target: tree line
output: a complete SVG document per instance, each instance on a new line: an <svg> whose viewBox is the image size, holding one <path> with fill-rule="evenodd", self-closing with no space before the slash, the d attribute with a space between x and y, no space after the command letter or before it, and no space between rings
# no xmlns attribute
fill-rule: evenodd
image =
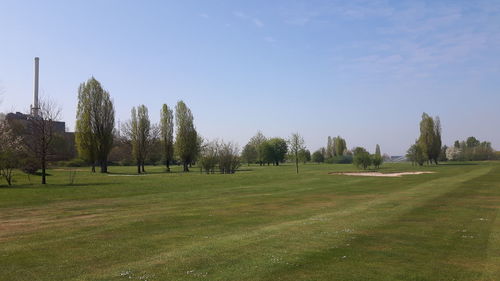
<svg viewBox="0 0 500 281"><path fill-rule="evenodd" d="M95 78L92 77L79 85L74 143L79 158L91 167L93 173L98 166L101 173L107 173L109 163L118 161L124 164L134 164L137 168L137 173L145 173L147 164L163 163L166 172L170 172L172 164L181 164L185 173L196 163L202 172L229 174L236 172L242 163L277 166L286 161L294 163L299 174L299 163L313 162L320 163L351 163L362 169L370 167L379 168L388 156L382 155L378 143L375 149L375 154L371 154L363 147L348 149L346 140L340 136L327 138L326 146L311 153L306 147L303 137L298 133L294 133L288 138L274 137L268 138L258 131L240 151L237 144L220 140L204 140L195 129L193 113L183 101L178 101L175 107L163 104L160 109L160 120L158 124L152 123L149 117L149 109L144 105L135 106L131 110L130 119L123 124L116 124L114 104L110 95ZM42 99L37 115L22 115L27 117L19 123L0 120L0 176L11 185L13 170L19 168L31 175L40 170L42 184L46 184L46 171L48 162L53 159L55 149L66 142L55 131L55 127L60 115L60 109L53 103ZM490 143L471 137L464 141L456 141L453 147L442 146L440 118L423 113L420 123L420 135L413 145L408 149L406 157L414 164L435 163L448 160L490 160L497 157Z"/></svg>
<svg viewBox="0 0 500 281"><path fill-rule="evenodd" d="M189 171L189 167L195 162L200 151L202 141L197 132L193 123L194 119L191 111L183 101L179 101L175 107L175 122L172 108L164 103L161 109L161 116L159 124L151 124L148 108L144 105L140 105L131 109L131 118L121 127L119 132L115 132L114 113L113 105L108 92L104 90L99 82L93 77L79 86L78 100L78 106L75 135L79 156L92 166L92 171L95 172L95 166L99 164L101 173L107 173L108 158L113 148L114 139L121 139L118 143L129 147L137 167L137 173L145 173L145 160L156 148L160 147L163 161L166 167L166 171L170 172L170 165L176 155L182 165L185 172ZM174 123L176 127L176 136L174 142Z"/></svg>
<svg viewBox="0 0 500 281"><path fill-rule="evenodd" d="M457 161L476 161L493 160L497 159L497 155L492 147L490 142L485 141L481 141L476 138L472 136L463 141L456 140L453 146L449 147L445 146L443 147L443 151L446 160Z"/></svg>

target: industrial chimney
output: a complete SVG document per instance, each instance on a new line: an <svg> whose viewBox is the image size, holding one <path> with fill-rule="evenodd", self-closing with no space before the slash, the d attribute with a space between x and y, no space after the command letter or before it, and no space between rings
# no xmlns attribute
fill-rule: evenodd
<svg viewBox="0 0 500 281"><path fill-rule="evenodd" d="M39 89L39 57L35 57L34 60L35 60L34 71L35 71L34 76L34 94L33 98L34 98L32 107L31 108L31 112L34 117L38 117L40 107L39 109L38 91Z"/></svg>

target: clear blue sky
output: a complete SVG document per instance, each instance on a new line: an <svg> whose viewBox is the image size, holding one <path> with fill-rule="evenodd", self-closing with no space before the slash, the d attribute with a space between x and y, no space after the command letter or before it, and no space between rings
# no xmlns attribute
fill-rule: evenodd
<svg viewBox="0 0 500 281"><path fill-rule="evenodd" d="M132 106L143 104L149 107L152 120L158 121L161 103L172 105L182 98L195 115L195 125L203 136L210 139L217 137L243 145L259 129L267 136L287 136L296 131L303 135L309 148L313 150L325 145L327 136L342 135L350 147L361 145L372 151L379 142L383 152L402 155L418 135L418 125L422 112L440 116L443 127L443 141L448 144L471 135L490 142L500 150L500 1L181 1L0 1L0 86L4 91L0 111L27 111L32 100L33 57L40 56L40 93L55 100L63 109L63 119L73 131L78 85L93 75L109 90L115 102L117 120L127 121Z"/></svg>

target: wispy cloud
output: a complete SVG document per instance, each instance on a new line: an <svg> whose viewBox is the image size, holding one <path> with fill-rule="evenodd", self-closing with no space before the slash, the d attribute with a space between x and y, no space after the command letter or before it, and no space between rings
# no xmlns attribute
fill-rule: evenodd
<svg viewBox="0 0 500 281"><path fill-rule="evenodd" d="M264 36L264 40L270 43L275 43L277 41L274 37L270 36L266 36L265 38Z"/></svg>
<svg viewBox="0 0 500 281"><path fill-rule="evenodd" d="M199 16L203 18L208 19L209 17L209 15L205 13L200 13Z"/></svg>
<svg viewBox="0 0 500 281"><path fill-rule="evenodd" d="M236 17L242 20L248 21L250 22L257 27L262 28L260 27L264 27L264 22L260 19L259 18L250 16L240 11L234 11L233 14Z"/></svg>
<svg viewBox="0 0 500 281"><path fill-rule="evenodd" d="M481 65L487 67L494 64L482 53L500 51L500 30L492 27L498 26L498 18L493 15L500 10L500 4L494 4L490 1L467 3L414 2L403 2L397 5L384 1L362 1L332 1L322 5L314 5L304 2L294 7L289 7L281 13L285 24L306 27L319 23L324 27L343 26L350 29L346 22L358 22L355 26L366 26L359 36L345 36L347 40L333 41L331 63L341 73L348 71L355 73L388 77L427 77L432 74L438 74L459 69L466 71L473 65ZM367 34L363 31L373 31Z"/></svg>
<svg viewBox="0 0 500 281"><path fill-rule="evenodd" d="M246 19L249 17L243 13L239 11L234 11L233 14L234 16L239 18L242 19Z"/></svg>
<svg viewBox="0 0 500 281"><path fill-rule="evenodd" d="M254 24L258 27L263 27L264 25L264 24L261 20L257 18L253 18L252 20Z"/></svg>

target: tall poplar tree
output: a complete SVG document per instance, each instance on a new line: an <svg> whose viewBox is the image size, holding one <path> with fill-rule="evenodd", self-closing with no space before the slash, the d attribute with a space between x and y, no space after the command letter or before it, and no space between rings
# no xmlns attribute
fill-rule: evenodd
<svg viewBox="0 0 500 281"><path fill-rule="evenodd" d="M373 156L373 165L377 168L379 168L382 163L383 163L383 159L380 148L379 144L376 145L375 154Z"/></svg>
<svg viewBox="0 0 500 281"><path fill-rule="evenodd" d="M189 166L195 159L199 150L199 145L198 136L195 128L193 122L193 116L190 109L186 105L183 101L179 101L176 106L175 110L176 126L176 136L175 149L178 156L183 164L183 172L189 172Z"/></svg>
<svg viewBox="0 0 500 281"><path fill-rule="evenodd" d="M80 156L91 163L93 167L93 171L95 171L95 162L99 163L101 173L107 173L108 157L113 145L113 133L115 122L115 113L113 103L108 92L103 89L99 81L92 77L87 81L81 84L78 91L78 102L77 111L76 130L75 134L77 149Z"/></svg>
<svg viewBox="0 0 500 281"><path fill-rule="evenodd" d="M131 111L131 117L130 121L126 125L125 130L128 136L131 141L132 147L132 152L136 162L137 168L137 173L145 172L145 160L149 151L153 137L151 123L149 119L148 110L145 105L141 105L137 107L137 110L134 106Z"/></svg>
<svg viewBox="0 0 500 281"><path fill-rule="evenodd" d="M335 156L342 156L347 149L346 142L342 137L338 136L339 137L334 138L334 145L335 149L334 150Z"/></svg>
<svg viewBox="0 0 500 281"><path fill-rule="evenodd" d="M418 140L418 144L429 161L438 164L438 160L441 149L441 143L442 145L441 136L441 126L440 121L438 116L435 120L427 114L423 112L422 119L420 123L420 136Z"/></svg>
<svg viewBox="0 0 500 281"><path fill-rule="evenodd" d="M169 164L173 161L174 157L174 141L173 137L174 125L174 121L173 110L166 105L168 104L163 104L161 112L160 123L161 136L161 140L163 148L163 156L166 166L166 170L170 173L170 169Z"/></svg>

